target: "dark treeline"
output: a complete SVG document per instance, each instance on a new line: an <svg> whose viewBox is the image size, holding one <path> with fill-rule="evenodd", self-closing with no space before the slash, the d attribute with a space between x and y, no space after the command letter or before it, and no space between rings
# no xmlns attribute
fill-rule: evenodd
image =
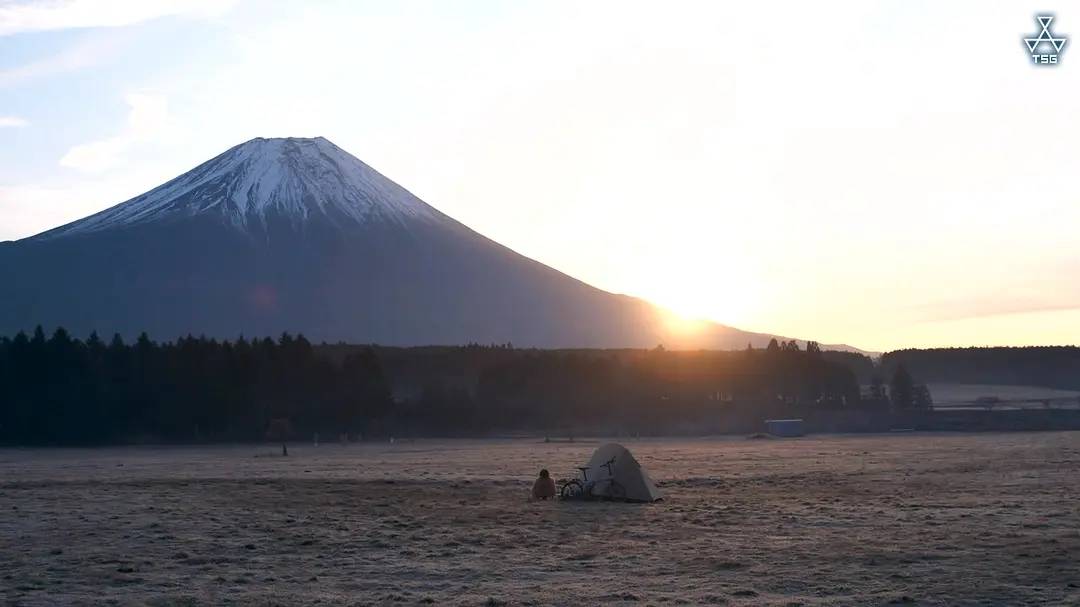
<svg viewBox="0 0 1080 607"><path fill-rule="evenodd" d="M21 333L13 338L0 338L0 442L11 444L85 444L154 441L180 442L263 439L275 420L285 420L294 433L309 436L315 432L364 432L367 421L384 417L391 404L386 381L372 352L359 348L337 363L317 354L304 337L225 342L201 338L187 338L159 345L143 335L134 343L126 345L118 335L106 344L94 334L84 341L73 338L61 328L47 338L39 327L31 336Z"/></svg>
<svg viewBox="0 0 1080 607"><path fill-rule="evenodd" d="M896 351L885 354L881 361L882 372L887 375L893 373L900 364L922 381L981 384L1026 385L1066 389L1080 389L1080 347L1063 346L1059 347L1018 347L913 349Z"/></svg>
<svg viewBox="0 0 1080 607"><path fill-rule="evenodd" d="M729 352L644 350L518 350L509 345L419 348L331 345L312 346L303 336L227 341L190 337L159 344L144 335L130 345L116 336L107 344L94 335L80 341L61 329L49 336L39 330L0 341L0 442L8 444L85 444L139 442L249 441L286 438L309 440L317 432L327 441L342 436L474 436L508 432L528 432L560 436L607 432L652 433L722 431L717 422L727 410L750 407L755 419L801 411L882 406L861 397L856 373L813 344L803 351L792 343L772 343L768 349Z"/></svg>
<svg viewBox="0 0 1080 607"><path fill-rule="evenodd" d="M750 409L749 414L759 421L772 414L878 406L883 403L863 401L855 371L814 344L802 351L793 343L776 343L763 350L727 351L679 351L628 349L539 350L514 348L509 345L413 348L373 347L391 383L396 403L396 429L402 435L444 434L457 435L518 430L557 436L591 433L667 434L724 431L722 417L738 408ZM322 347L329 357L340 359L358 346L334 345Z"/></svg>

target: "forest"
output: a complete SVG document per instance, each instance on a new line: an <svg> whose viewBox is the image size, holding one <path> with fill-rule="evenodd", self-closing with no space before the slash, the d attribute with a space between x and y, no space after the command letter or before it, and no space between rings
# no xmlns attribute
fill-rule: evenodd
<svg viewBox="0 0 1080 607"><path fill-rule="evenodd" d="M901 365L924 382L949 382L953 383L1039 386L1051 388L1080 390L1080 346L1040 346L1036 347L983 347L898 350L884 354L881 360L881 373L888 375Z"/></svg>
<svg viewBox="0 0 1080 607"><path fill-rule="evenodd" d="M0 441L9 444L88 444L158 442L251 441L264 439L274 420L286 420L294 433L304 435L362 427L364 420L381 418L390 410L391 402L385 379L373 354L361 348L335 363L315 354L312 345L302 337L225 342L190 337L159 345L144 334L128 345L117 335L107 344L93 334L84 341L73 338L61 328L47 338L40 327L30 337L22 333L0 341Z"/></svg>
<svg viewBox="0 0 1080 607"><path fill-rule="evenodd" d="M60 328L48 336L40 327L32 333L0 338L0 442L7 444L73 444L309 440L317 434L328 440L397 436L481 436L516 433L568 436L608 432L646 434L716 431L725 411L752 407L757 418L775 409L815 410L890 406L860 395L858 355L824 352L812 343L803 351L795 343L773 342L768 349L739 351L595 350L534 350L505 345L415 348L312 344L302 336L225 341L190 336L169 342L156 342L144 334L130 344L117 335L106 343L95 334L79 340Z"/></svg>

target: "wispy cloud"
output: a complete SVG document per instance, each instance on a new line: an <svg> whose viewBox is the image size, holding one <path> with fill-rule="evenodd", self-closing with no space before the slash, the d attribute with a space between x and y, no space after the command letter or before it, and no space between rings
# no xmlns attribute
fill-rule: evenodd
<svg viewBox="0 0 1080 607"><path fill-rule="evenodd" d="M100 173L123 164L129 151L136 145L173 139L178 133L170 118L167 100L164 96L146 93L134 93L127 96L126 100L130 107L127 123L120 133L111 137L74 146L58 161L61 166L72 168L84 173Z"/></svg>
<svg viewBox="0 0 1080 607"><path fill-rule="evenodd" d="M103 178L95 176L76 179L64 184L48 185L0 185L0 214L5 218L0 224L0 242L26 237L84 217L118 202L126 200L159 184L172 175L171 168L156 167L150 170L127 171Z"/></svg>
<svg viewBox="0 0 1080 607"><path fill-rule="evenodd" d="M913 306L909 308L916 313L916 320L920 322L945 322L1037 313L1067 311L1080 309L1080 292L1060 287L1042 292L1023 294L1013 294L1003 293L975 296Z"/></svg>
<svg viewBox="0 0 1080 607"><path fill-rule="evenodd" d="M0 116L0 128L9 128L24 127L29 125L28 121L22 118L14 116Z"/></svg>
<svg viewBox="0 0 1080 607"><path fill-rule="evenodd" d="M0 89L14 87L38 78L84 69L97 64L113 55L123 46L121 37L96 37L80 41L67 49L46 57L20 65L0 70Z"/></svg>
<svg viewBox="0 0 1080 607"><path fill-rule="evenodd" d="M183 15L199 17L215 16L229 9L234 2L228 0L57 0L46 2L19 1L0 4L0 36L29 32L80 28L128 26L161 17Z"/></svg>

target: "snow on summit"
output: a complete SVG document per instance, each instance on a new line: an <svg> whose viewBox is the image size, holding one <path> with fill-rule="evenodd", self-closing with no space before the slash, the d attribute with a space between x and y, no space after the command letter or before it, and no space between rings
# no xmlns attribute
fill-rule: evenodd
<svg viewBox="0 0 1080 607"><path fill-rule="evenodd" d="M144 194L93 215L34 237L43 239L212 213L220 214L229 223L241 229L265 223L271 215L285 218L294 223L322 217L337 223L379 221L401 223L414 219L438 219L444 216L403 188L324 138L257 138L236 146L182 175Z"/></svg>

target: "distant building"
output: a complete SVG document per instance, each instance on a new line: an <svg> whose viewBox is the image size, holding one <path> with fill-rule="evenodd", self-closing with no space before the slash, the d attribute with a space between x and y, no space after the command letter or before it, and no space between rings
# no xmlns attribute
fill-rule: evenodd
<svg viewBox="0 0 1080 607"><path fill-rule="evenodd" d="M772 435L783 437L797 437L805 435L802 419L782 419L778 420L765 420L767 432Z"/></svg>

